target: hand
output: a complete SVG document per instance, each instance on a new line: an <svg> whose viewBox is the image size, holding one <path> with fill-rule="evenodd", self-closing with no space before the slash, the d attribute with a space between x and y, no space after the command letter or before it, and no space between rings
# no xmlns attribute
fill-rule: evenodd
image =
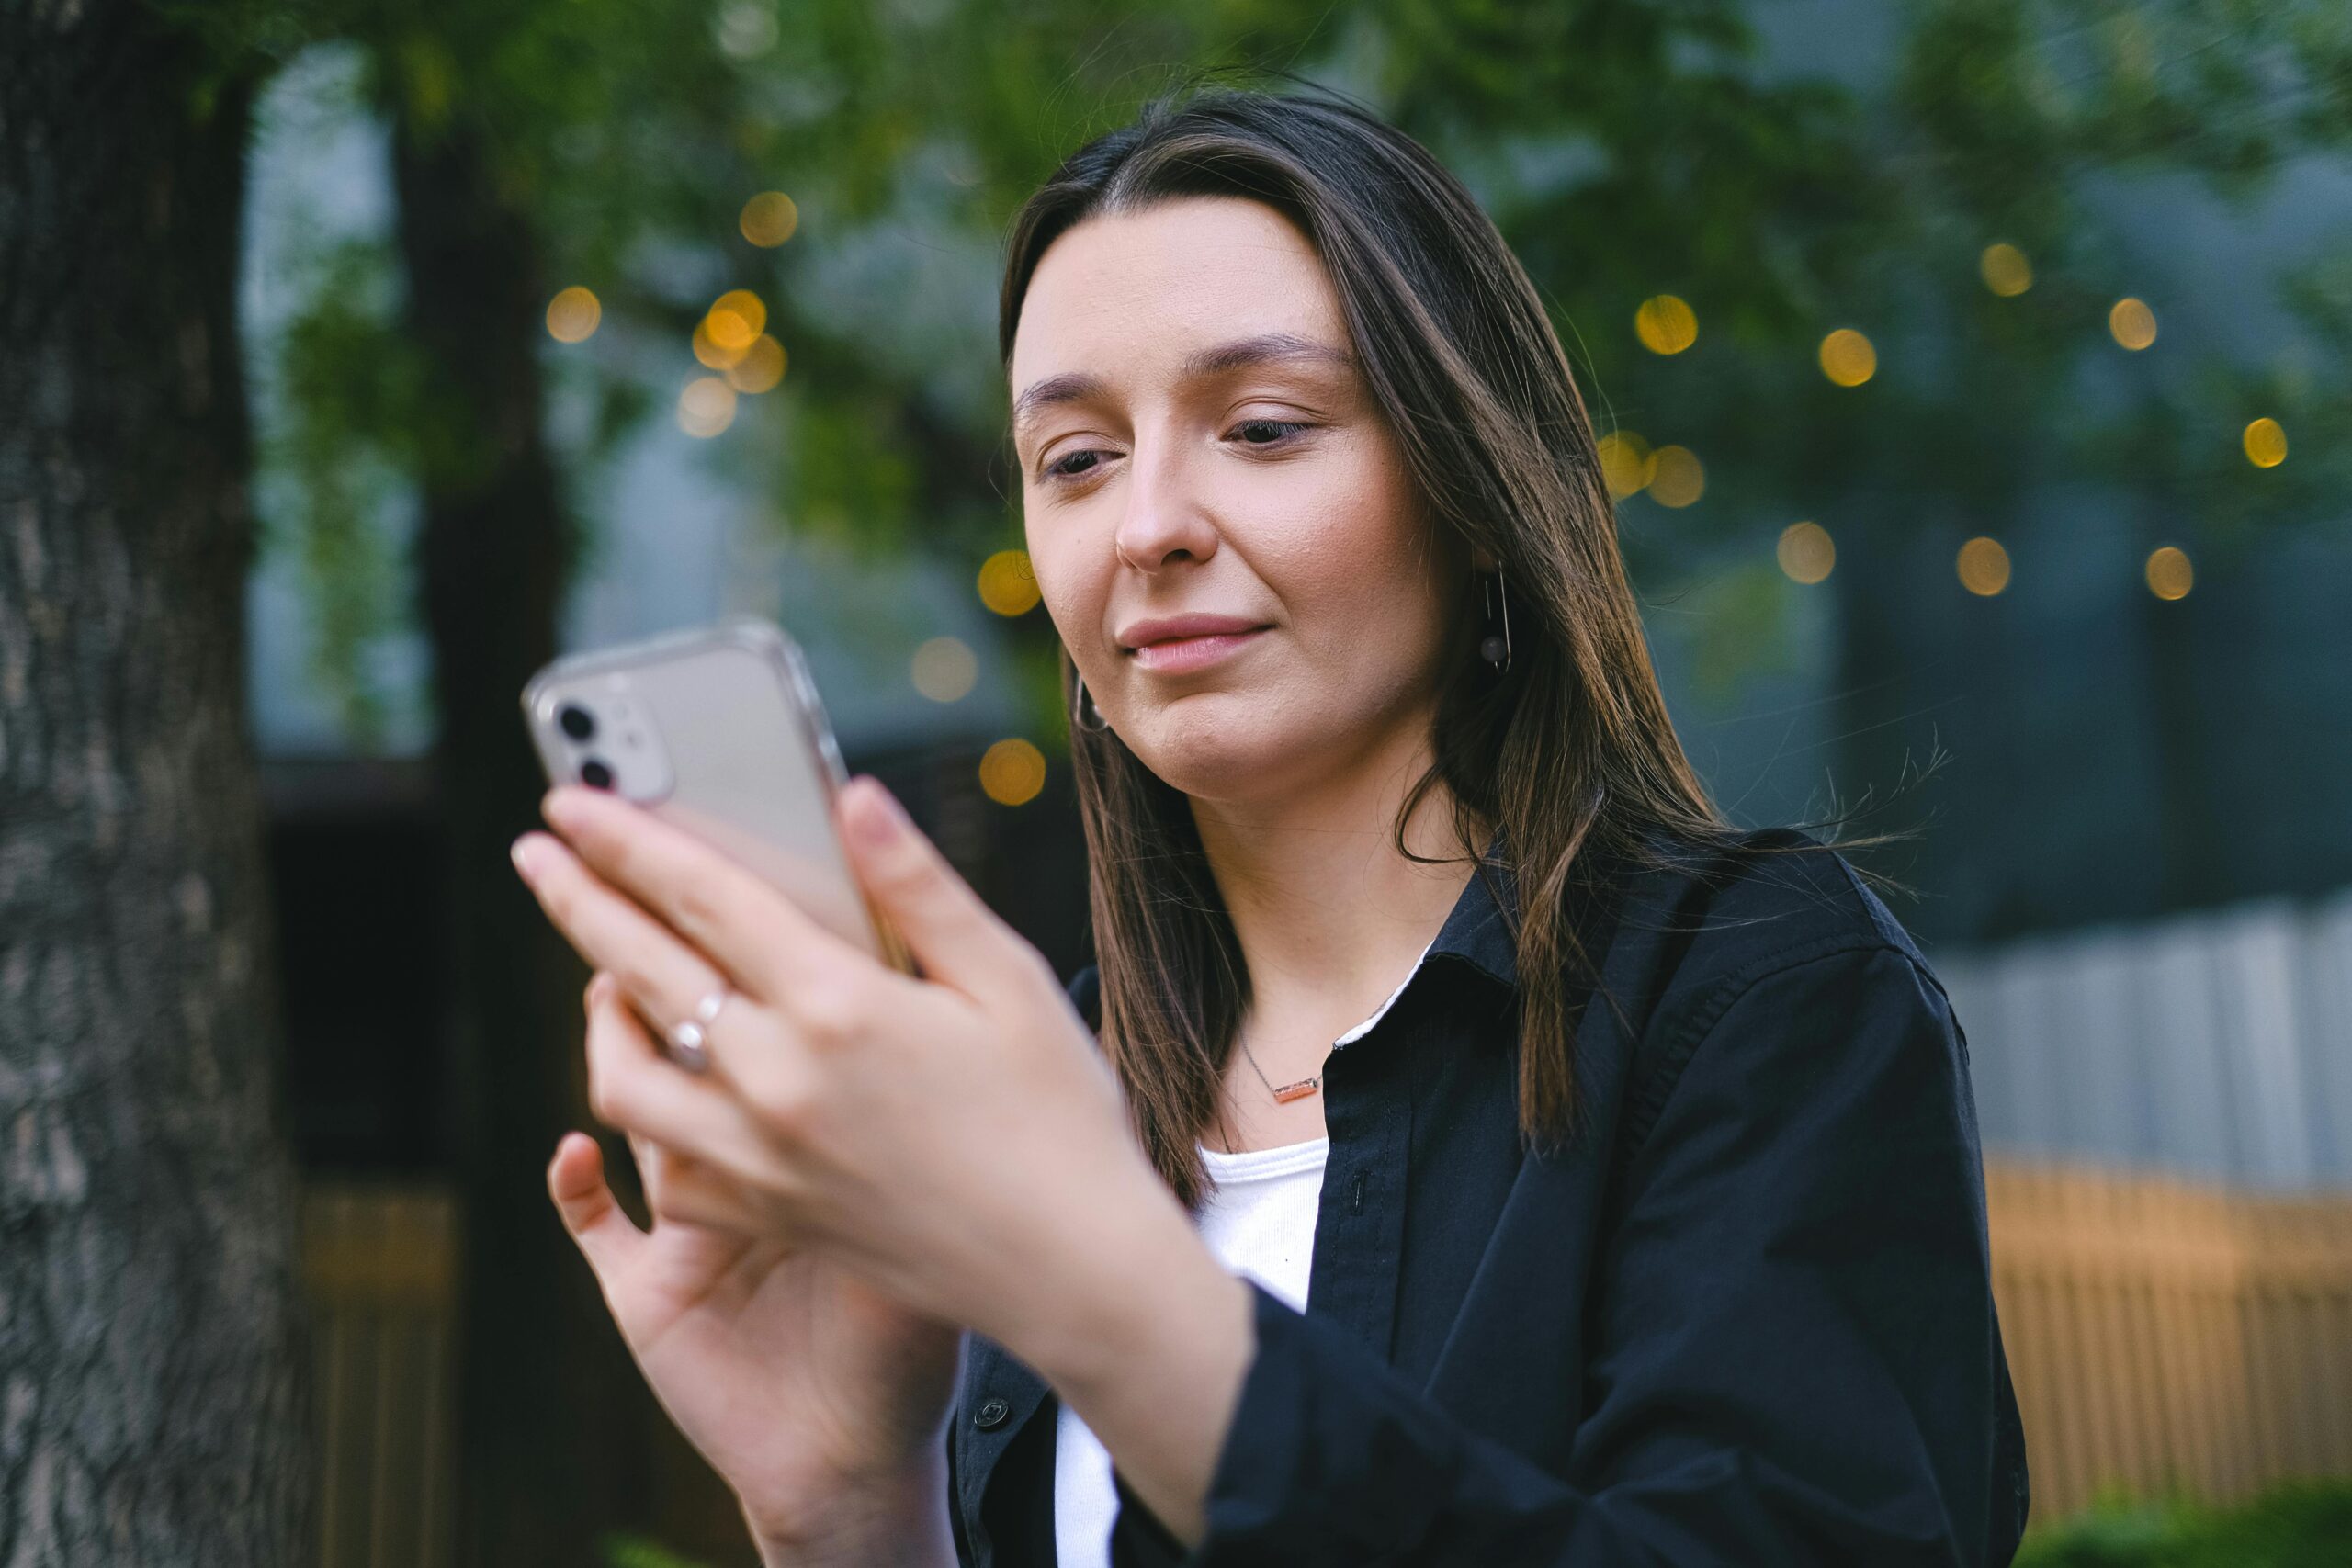
<svg viewBox="0 0 2352 1568"><path fill-rule="evenodd" d="M1251 1291L1219 1264L1137 1145L1114 1078L1049 964L975 896L874 780L860 777L840 792L835 818L855 877L924 970L921 979L899 974L811 919L779 891L692 835L611 794L573 786L550 791L542 811L564 840L525 834L515 860L553 920L654 1029L591 1032L590 1099L598 1118L684 1157L710 1179L676 1185L663 1201L680 1218L806 1248L844 1267L911 1312L978 1329L1044 1375L1103 1441L1148 1507L1188 1541L1202 1529L1202 1502L1252 1352ZM690 1073L653 1045L719 986L732 992L706 1029L704 1070Z"/></svg>
<svg viewBox="0 0 2352 1568"><path fill-rule="evenodd" d="M663 1213L677 1194L699 1188L705 1206L726 1201L707 1172L656 1145L632 1138L654 1224L641 1231L614 1201L595 1140L572 1133L560 1140L548 1171L549 1190L565 1226L585 1256L622 1335L659 1400L689 1440L735 1491L753 1532L768 1541L801 1543L838 1538L861 1527L860 1511L919 1517L892 1493L901 1479L938 1507L944 1478L933 1469L960 1357L961 1329L907 1312L834 1264L772 1239L713 1229ZM601 971L588 987L589 1034L643 1031Z"/></svg>
<svg viewBox="0 0 2352 1568"><path fill-rule="evenodd" d="M543 810L563 840L526 833L516 856L549 916L654 1031L605 1029L590 1035L590 1100L599 1119L687 1157L717 1179L681 1190L667 1200L678 1216L820 1251L916 1313L971 1325L1020 1353L1084 1341L1098 1325L1081 1318L1103 1295L1130 1296L1150 1281L1113 1272L1140 1236L1196 1247L1187 1219L1136 1145L1116 1084L1049 964L978 899L873 779L860 778L841 792L836 821L859 883L924 966L923 979L899 974L812 920L778 890L690 834L609 793L571 786L549 792ZM733 992L707 1030L707 1068L689 1074L653 1043L720 985ZM1074 1273L1098 1290L1070 1293Z"/></svg>

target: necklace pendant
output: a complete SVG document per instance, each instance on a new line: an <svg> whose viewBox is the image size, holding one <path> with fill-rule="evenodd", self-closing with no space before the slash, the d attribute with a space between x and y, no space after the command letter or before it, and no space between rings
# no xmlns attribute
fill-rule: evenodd
<svg viewBox="0 0 2352 1568"><path fill-rule="evenodd" d="M1319 1076L1275 1088L1272 1091L1274 1100L1279 1103L1284 1103L1314 1094L1319 1089Z"/></svg>

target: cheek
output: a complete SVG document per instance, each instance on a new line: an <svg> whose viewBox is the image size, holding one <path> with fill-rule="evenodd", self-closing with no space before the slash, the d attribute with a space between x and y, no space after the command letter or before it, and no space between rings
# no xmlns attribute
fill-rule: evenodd
<svg viewBox="0 0 2352 1568"><path fill-rule="evenodd" d="M1287 503L1275 510L1283 524L1261 537L1257 554L1315 647L1363 655L1367 636L1385 645L1402 641L1419 658L1442 629L1442 560L1413 486L1396 461L1370 444L1318 474L1301 474Z"/></svg>
<svg viewBox="0 0 2352 1568"><path fill-rule="evenodd" d="M1024 544L1043 607L1063 643L1082 658L1090 652L1100 625L1109 585L1063 540L1024 529Z"/></svg>

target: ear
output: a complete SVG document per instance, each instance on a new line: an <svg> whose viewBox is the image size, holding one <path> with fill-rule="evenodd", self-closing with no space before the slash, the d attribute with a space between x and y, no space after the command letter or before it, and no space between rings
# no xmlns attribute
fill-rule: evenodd
<svg viewBox="0 0 2352 1568"><path fill-rule="evenodd" d="M1472 561L1473 570L1479 574L1490 573L1497 570L1499 563L1498 558L1483 545L1474 547Z"/></svg>

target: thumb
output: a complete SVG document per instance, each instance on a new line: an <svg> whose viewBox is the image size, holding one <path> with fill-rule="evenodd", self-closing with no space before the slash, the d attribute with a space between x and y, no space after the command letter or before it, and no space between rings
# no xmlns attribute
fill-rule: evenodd
<svg viewBox="0 0 2352 1568"><path fill-rule="evenodd" d="M980 899L877 779L861 774L843 788L839 804L846 842L859 880L881 913L904 940L926 975L976 998L990 994L1019 970L1019 961L1035 951Z"/></svg>
<svg viewBox="0 0 2352 1568"><path fill-rule="evenodd" d="M548 1190L564 1227L581 1249L600 1284L609 1285L615 1273L626 1269L646 1237L617 1203L605 1178L602 1149L592 1136L572 1131L560 1138L548 1169Z"/></svg>

